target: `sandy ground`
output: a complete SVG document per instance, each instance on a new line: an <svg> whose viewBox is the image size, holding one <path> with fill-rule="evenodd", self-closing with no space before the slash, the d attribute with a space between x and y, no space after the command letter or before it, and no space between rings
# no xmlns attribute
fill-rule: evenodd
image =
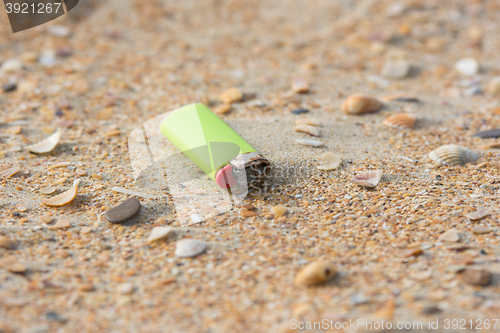
<svg viewBox="0 0 500 333"><path fill-rule="evenodd" d="M499 98L487 90L488 82L499 74L499 3L495 1L450 1L441 6L432 1L185 1L179 2L111 0L103 2L81 1L74 13L28 31L12 34L4 11L0 13L0 64L14 58L22 60L23 69L0 74L0 83L17 82L16 92L0 92L0 171L18 166L26 171L0 181L0 234L19 243L16 249L0 248L0 259L14 258L27 269L19 274L0 268L0 332L295 332L289 321L312 322L326 320L339 323L360 319L398 323L423 322L423 328L408 331L463 331L500 318L499 293L500 282L498 204L498 151L484 146L496 140L472 138L476 132L499 127ZM256 205L259 216L243 218L240 207L201 223L181 229L167 193L155 199L140 198L143 206L139 215L121 226L108 223L101 214L129 197L111 190L115 186L136 190L128 154L128 134L135 128L153 117L197 101L216 107L220 92L235 86L246 96L221 118L270 160L274 169L265 192L251 194L243 203ZM378 98L398 94L418 98L419 102L386 102L378 113L348 116L339 107L347 96L360 92ZM426 157L431 150L446 144L460 144L478 152L480 160L460 166L434 166ZM339 272L327 283L312 287L294 286L294 277L308 263L320 260L331 262ZM57 194L69 189L77 176L76 167L86 171L75 201L64 207L43 206L40 188L54 186ZM310 136L293 130L297 117L317 118L325 146L316 148L299 145L293 140ZM207 252L195 258L176 258L175 239L194 237L208 244ZM45 155L30 154L24 147L47 136L59 127L64 131L57 149ZM385 78L380 74L386 59L407 59L412 65L409 76L399 80ZM355 174L371 169L383 169L384 177L375 189L362 188L350 181ZM415 129L395 129L382 125L384 118L403 111L417 116ZM486 269L492 276L488 286L466 284L462 271L474 268ZM463 57L474 57L482 66L477 74L466 77L453 68L455 63ZM316 169L322 153L333 152L344 160L338 170L324 171ZM173 226L173 237L149 245L146 240L154 226ZM310 83L309 93L290 94L290 82L299 75ZM52 231L39 217L68 218L71 227ZM459 242L445 243L437 238L451 228L459 232ZM490 215L473 222L464 215L486 206ZM276 205L288 207L287 215L277 218L270 209ZM56 25L69 28L69 36L58 36L51 32ZM446 325L446 319L459 319L463 329ZM299 107L311 110L300 117L289 112ZM47 171L48 166L67 161L71 165ZM488 227L489 234L474 233L476 226ZM429 329L429 321L440 323L437 329ZM470 88L478 88L478 94L469 95ZM461 243L459 251L448 248Z"/></svg>

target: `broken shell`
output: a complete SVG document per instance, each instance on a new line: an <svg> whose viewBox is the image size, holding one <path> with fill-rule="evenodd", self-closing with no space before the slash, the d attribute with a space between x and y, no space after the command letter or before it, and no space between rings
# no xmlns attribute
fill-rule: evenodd
<svg viewBox="0 0 500 333"><path fill-rule="evenodd" d="M70 222L66 219L58 219L56 223L52 226L48 227L48 229L52 230L63 229L67 228L71 226Z"/></svg>
<svg viewBox="0 0 500 333"><path fill-rule="evenodd" d="M51 198L42 200L42 204L43 203L50 206L62 206L67 204L74 200L76 196L79 183L80 183L80 179L76 179L74 182L73 187L67 191L60 194Z"/></svg>
<svg viewBox="0 0 500 333"><path fill-rule="evenodd" d="M363 172L355 176L352 181L357 184L360 185L368 187L375 187L379 182L382 176L383 172L382 170L372 170L364 172Z"/></svg>
<svg viewBox="0 0 500 333"><path fill-rule="evenodd" d="M294 93L305 93L309 91L309 84L304 78L300 77L295 77L294 79L293 77L291 84L291 88Z"/></svg>
<svg viewBox="0 0 500 333"><path fill-rule="evenodd" d="M458 242L460 239L460 237L456 229L450 229L439 236L439 241L444 242Z"/></svg>
<svg viewBox="0 0 500 333"><path fill-rule="evenodd" d="M472 213L467 214L466 217L467 217L472 220L477 220L482 218L488 215L489 214L489 210L486 208L479 208L478 210Z"/></svg>
<svg viewBox="0 0 500 333"><path fill-rule="evenodd" d="M13 256L8 256L1 260L0 261L0 268L2 268L13 273L22 273L26 271L26 267L21 263Z"/></svg>
<svg viewBox="0 0 500 333"><path fill-rule="evenodd" d="M383 124L390 127L399 128L404 128L413 129L415 123L416 117L413 115L405 113L400 113L402 114L397 114L390 116L383 121Z"/></svg>
<svg viewBox="0 0 500 333"><path fill-rule="evenodd" d="M13 167L1 172L0 175L1 177L8 178L12 177L14 175L22 169L18 167Z"/></svg>
<svg viewBox="0 0 500 333"><path fill-rule="evenodd" d="M173 230L171 227L154 227L152 231L147 240L148 243L152 243L152 242L166 238Z"/></svg>
<svg viewBox="0 0 500 333"><path fill-rule="evenodd" d="M56 188L54 187L46 187L41 189L40 188L40 193L45 194L50 194L54 192L55 192Z"/></svg>
<svg viewBox="0 0 500 333"><path fill-rule="evenodd" d="M226 104L230 104L242 100L243 96L243 94L236 88L230 88L222 92L219 96L219 100L224 103Z"/></svg>
<svg viewBox="0 0 500 333"><path fill-rule="evenodd" d="M182 239L176 242L175 256L179 257L193 257L198 255L204 252L207 248L206 244L202 242L195 239Z"/></svg>
<svg viewBox="0 0 500 333"><path fill-rule="evenodd" d="M29 151L38 154L46 153L52 151L57 145L60 139L61 135L61 131L59 128L57 131L47 138L46 139L32 145L26 147Z"/></svg>
<svg viewBox="0 0 500 333"><path fill-rule="evenodd" d="M294 127L294 131L299 132L301 132L309 134L313 136L320 136L320 132L318 128L313 126L307 125L299 125Z"/></svg>
<svg viewBox="0 0 500 333"><path fill-rule="evenodd" d="M471 162L475 162L479 157L475 152L465 147L458 145L451 144L453 145L445 145L438 148L429 153L429 158L438 163L444 165L452 165L450 166L465 164Z"/></svg>
<svg viewBox="0 0 500 333"><path fill-rule="evenodd" d="M336 269L330 263L326 262L314 262L309 264L300 271L296 276L294 282L295 286L310 286L318 284L325 282L331 278L336 274Z"/></svg>
<svg viewBox="0 0 500 333"><path fill-rule="evenodd" d="M272 211L275 216L280 217L284 215L287 211L287 207L279 206L275 206L271 208Z"/></svg>
<svg viewBox="0 0 500 333"><path fill-rule="evenodd" d="M372 97L361 94L355 94L348 97L344 102L341 107L345 112L352 114L357 114L375 112L379 110L383 105L380 101Z"/></svg>
<svg viewBox="0 0 500 333"><path fill-rule="evenodd" d="M298 118L300 119L296 119L295 122L296 125L307 125L316 126L320 126L320 124L318 120L317 119L309 118Z"/></svg>
<svg viewBox="0 0 500 333"><path fill-rule="evenodd" d="M320 141L316 140L304 139L296 139L295 141L300 144L308 146L318 147L324 145L324 143Z"/></svg>
<svg viewBox="0 0 500 333"><path fill-rule="evenodd" d="M321 156L321 160L324 162L323 164L318 166L317 168L321 170L330 170L337 169L341 163L342 159L336 155L330 152L327 152Z"/></svg>

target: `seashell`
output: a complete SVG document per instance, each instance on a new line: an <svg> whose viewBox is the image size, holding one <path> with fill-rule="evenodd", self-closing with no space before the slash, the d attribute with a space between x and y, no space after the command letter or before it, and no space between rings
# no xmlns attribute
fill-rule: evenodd
<svg viewBox="0 0 500 333"><path fill-rule="evenodd" d="M171 227L154 227L152 231L147 240L148 243L152 243L152 242L166 238L173 230Z"/></svg>
<svg viewBox="0 0 500 333"><path fill-rule="evenodd" d="M307 125L299 125L294 127L294 131L299 132L301 132L309 134L313 136L320 136L320 132L318 128L313 126Z"/></svg>
<svg viewBox="0 0 500 333"><path fill-rule="evenodd" d="M16 174L17 173L22 169L18 167L12 167L14 168L10 168L1 172L0 171L0 176L5 178L9 178Z"/></svg>
<svg viewBox="0 0 500 333"><path fill-rule="evenodd" d="M348 97L344 102L341 107L346 113L355 114L369 113L378 111L383 105L380 101L372 97L361 94L355 94Z"/></svg>
<svg viewBox="0 0 500 333"><path fill-rule="evenodd" d="M55 192L56 188L54 187L47 187L40 189L40 191L39 192L43 194L50 194L54 192Z"/></svg>
<svg viewBox="0 0 500 333"><path fill-rule="evenodd" d="M14 241L6 237L2 236L0 236L0 247L2 247L8 249L13 250L17 248L17 242Z"/></svg>
<svg viewBox="0 0 500 333"><path fill-rule="evenodd" d="M300 271L296 276L293 283L297 286L310 286L326 282L336 274L336 269L330 263L326 262L314 262L309 264Z"/></svg>
<svg viewBox="0 0 500 333"><path fill-rule="evenodd" d="M206 244L200 241L193 239L182 239L176 242L175 256L179 257L193 257L198 255L204 252L207 248Z"/></svg>
<svg viewBox="0 0 500 333"><path fill-rule="evenodd" d="M16 126L14 126L8 129L7 132L11 134L20 134L22 130L22 127L18 125Z"/></svg>
<svg viewBox="0 0 500 333"><path fill-rule="evenodd" d="M57 131L47 138L39 142L29 146L26 146L26 150L27 149L31 152L38 154L46 153L52 151L57 145L60 139L61 135L61 131L59 128Z"/></svg>
<svg viewBox="0 0 500 333"><path fill-rule="evenodd" d="M231 104L223 103L225 104L222 104L212 108L213 112L217 114L224 114L230 111L231 109Z"/></svg>
<svg viewBox="0 0 500 333"><path fill-rule="evenodd" d="M458 242L460 239L458 232L457 233L456 229L450 229L439 236L439 241L444 242Z"/></svg>
<svg viewBox="0 0 500 333"><path fill-rule="evenodd" d="M321 156L321 160L324 162L323 164L318 166L317 168L321 170L330 170L337 169L341 163L342 162L341 158L334 154L330 152L327 152Z"/></svg>
<svg viewBox="0 0 500 333"><path fill-rule="evenodd" d="M479 157L475 152L465 147L459 145L455 145L445 145L438 148L429 153L429 158L438 163L444 165L452 165L450 166L465 164L471 162L475 162Z"/></svg>
<svg viewBox="0 0 500 333"><path fill-rule="evenodd" d="M489 213L489 209L485 208L480 208L476 211L468 214L465 216L472 220L477 220L482 218L488 215Z"/></svg>
<svg viewBox="0 0 500 333"><path fill-rule="evenodd" d="M324 145L324 143L320 141L316 140L304 139L296 139L295 141L300 144L308 146L318 147Z"/></svg>
<svg viewBox="0 0 500 333"><path fill-rule="evenodd" d="M271 208L272 211L275 216L280 217L284 215L287 211L287 207L279 206L275 206Z"/></svg>
<svg viewBox="0 0 500 333"><path fill-rule="evenodd" d="M67 228L71 226L70 222L66 219L58 219L56 223L52 226L48 227L48 229L52 230L63 229Z"/></svg>
<svg viewBox="0 0 500 333"><path fill-rule="evenodd" d="M295 77L294 79L293 77L291 84L291 88L294 93L305 93L309 91L309 84L304 78L300 77Z"/></svg>
<svg viewBox="0 0 500 333"><path fill-rule="evenodd" d="M296 125L307 125L316 126L320 126L320 124L318 120L317 119L309 118L298 118L300 119L296 119L295 122Z"/></svg>
<svg viewBox="0 0 500 333"><path fill-rule="evenodd" d="M382 170L372 170L364 172L363 172L355 176L352 181L357 184L360 185L368 187L375 187L379 182L382 176L383 172Z"/></svg>
<svg viewBox="0 0 500 333"><path fill-rule="evenodd" d="M383 124L390 127L399 128L404 128L413 129L415 123L416 117L413 115L405 113L400 113L402 114L397 114L390 116L383 121Z"/></svg>
<svg viewBox="0 0 500 333"><path fill-rule="evenodd" d="M473 135L473 137L478 137L483 139L488 138L499 138L500 136L500 129L492 129L494 130L490 130L479 132Z"/></svg>
<svg viewBox="0 0 500 333"><path fill-rule="evenodd" d="M239 89L233 87L226 90L219 95L219 100L225 104L229 104L240 101L243 99L243 95Z"/></svg>
<svg viewBox="0 0 500 333"><path fill-rule="evenodd" d="M0 261L0 268L2 268L13 273L22 273L26 271L27 270L25 266L21 263L13 256L8 256L1 260Z"/></svg>
<svg viewBox="0 0 500 333"><path fill-rule="evenodd" d="M242 217L251 217L258 216L259 214L259 213L253 210L252 211L248 210L241 210L240 214L241 214Z"/></svg>
<svg viewBox="0 0 500 333"><path fill-rule="evenodd" d="M80 179L76 179L74 182L73 187L67 191L60 194L51 198L42 200L42 204L43 203L50 206L62 206L67 204L74 200L76 196L79 183L80 183Z"/></svg>
<svg viewBox="0 0 500 333"><path fill-rule="evenodd" d="M477 226L472 228L472 232L475 234L486 234L492 232L493 230L492 228L484 226Z"/></svg>

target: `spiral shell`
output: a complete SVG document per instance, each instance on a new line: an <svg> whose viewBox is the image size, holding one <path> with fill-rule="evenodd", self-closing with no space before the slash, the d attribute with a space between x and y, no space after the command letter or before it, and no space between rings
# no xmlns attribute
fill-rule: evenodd
<svg viewBox="0 0 500 333"><path fill-rule="evenodd" d="M318 284L325 282L331 278L336 274L336 270L333 265L327 262L314 262L309 264L300 271L296 276L294 282L295 286L310 286Z"/></svg>
<svg viewBox="0 0 500 333"><path fill-rule="evenodd" d="M344 102L341 107L346 113L355 114L367 113L374 112L378 111L383 105L380 101L372 97L361 94L355 94L348 97Z"/></svg>
<svg viewBox="0 0 500 333"><path fill-rule="evenodd" d="M383 121L383 124L390 127L399 128L404 128L413 129L415 124L416 118L414 115L409 114L405 113L400 113L402 114L397 114L390 116Z"/></svg>
<svg viewBox="0 0 500 333"><path fill-rule="evenodd" d="M438 148L429 153L429 158L438 163L444 165L450 165L452 166L465 164L471 162L475 162L479 157L475 152L465 147L459 145L455 145L445 145Z"/></svg>

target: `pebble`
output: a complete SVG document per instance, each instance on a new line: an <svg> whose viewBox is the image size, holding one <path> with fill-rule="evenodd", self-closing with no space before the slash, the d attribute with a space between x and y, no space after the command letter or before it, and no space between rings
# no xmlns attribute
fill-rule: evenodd
<svg viewBox="0 0 500 333"><path fill-rule="evenodd" d="M247 205L243 205L242 208L247 210L252 211L257 209L254 205L250 204L245 204Z"/></svg>
<svg viewBox="0 0 500 333"><path fill-rule="evenodd" d="M461 275L463 281L469 284L474 285L482 285L484 286L489 284L491 279L491 273L483 269L477 269L469 268L464 271Z"/></svg>
<svg viewBox="0 0 500 333"><path fill-rule="evenodd" d="M17 84L13 83L9 83L7 84L3 84L2 86L2 90L5 92L12 92L16 90L17 88Z"/></svg>
<svg viewBox="0 0 500 333"><path fill-rule="evenodd" d="M222 92L219 96L219 100L225 104L229 104L241 101L243 99L243 95L239 89L235 88L230 88Z"/></svg>
<svg viewBox="0 0 500 333"><path fill-rule="evenodd" d="M287 211L287 207L279 206L275 206L271 208L271 209L273 213L276 217L280 217L284 215Z"/></svg>
<svg viewBox="0 0 500 333"><path fill-rule="evenodd" d="M444 242L458 242L460 238L458 232L454 229L450 229L439 236L439 241Z"/></svg>
<svg viewBox="0 0 500 333"><path fill-rule="evenodd" d="M223 103L225 104L222 104L212 108L212 111L217 114L224 114L230 111L231 109L231 104Z"/></svg>
<svg viewBox="0 0 500 333"><path fill-rule="evenodd" d="M485 208L479 208L478 210L472 213L467 214L466 217L467 217L472 220L477 220L482 218L488 215L489 213L489 209Z"/></svg>
<svg viewBox="0 0 500 333"><path fill-rule="evenodd" d="M47 224L51 223L53 220L54 219L50 216L42 216L39 218L40 222Z"/></svg>
<svg viewBox="0 0 500 333"><path fill-rule="evenodd" d="M307 109L302 108L298 108L298 109L291 110L291 113L294 114L298 115L301 114L307 113L311 112Z"/></svg>
<svg viewBox="0 0 500 333"><path fill-rule="evenodd" d="M27 209L28 208L21 204L18 204L16 207L18 211L23 212L25 212Z"/></svg>
<svg viewBox="0 0 500 333"><path fill-rule="evenodd" d="M492 232L493 230L492 228L485 226L476 226L472 228L472 232L475 234L486 234Z"/></svg>
<svg viewBox="0 0 500 333"><path fill-rule="evenodd" d="M295 124L298 125L307 125L316 126L320 126L320 122L316 119L312 118L299 118L295 120Z"/></svg>
<svg viewBox="0 0 500 333"><path fill-rule="evenodd" d="M307 125L299 125L294 127L294 131L299 132L305 133L309 134L313 136L320 136L320 132L318 128L313 126Z"/></svg>
<svg viewBox="0 0 500 333"><path fill-rule="evenodd" d="M151 243L158 240L161 240L167 237L173 230L171 227L154 227L152 231L147 240L148 243Z"/></svg>
<svg viewBox="0 0 500 333"><path fill-rule="evenodd" d="M200 241L193 239L182 239L176 242L175 256L179 257L194 257L201 254L205 251L207 247L206 244Z"/></svg>
<svg viewBox="0 0 500 333"><path fill-rule="evenodd" d="M2 64L0 67L0 72L10 73L19 71L22 69L23 65L22 61L18 59L11 59L2 63Z"/></svg>
<svg viewBox="0 0 500 333"><path fill-rule="evenodd" d="M80 231L80 233L85 234L87 234L91 232L92 231L92 227L82 227Z"/></svg>
<svg viewBox="0 0 500 333"><path fill-rule="evenodd" d="M474 75L478 73L479 69L479 65L476 59L472 58L465 58L461 59L455 63L455 69L463 75L468 76Z"/></svg>
<svg viewBox="0 0 500 333"><path fill-rule="evenodd" d="M118 289L121 294L128 295L132 294L134 289L133 285L130 283L124 283L120 285Z"/></svg>
<svg viewBox="0 0 500 333"><path fill-rule="evenodd" d="M324 144L323 142L318 140L304 139L295 139L296 142L303 145L307 146L318 147L323 146Z"/></svg>
<svg viewBox="0 0 500 333"><path fill-rule="evenodd" d="M323 283L332 278L336 274L336 270L333 265L327 262L319 261L308 264L298 272L294 280L294 284L297 286L310 286Z"/></svg>
<svg viewBox="0 0 500 333"><path fill-rule="evenodd" d="M13 250L17 248L17 242L14 241L4 236L0 236L0 247L11 250Z"/></svg>
<svg viewBox="0 0 500 333"><path fill-rule="evenodd" d="M500 129L493 129L491 130L490 130L479 132L473 135L473 137L478 137L483 139L488 138L496 138L500 137Z"/></svg>
<svg viewBox="0 0 500 333"><path fill-rule="evenodd" d="M86 171L80 168L77 168L76 170L76 174L79 176L83 176L86 175Z"/></svg>
<svg viewBox="0 0 500 333"><path fill-rule="evenodd" d="M249 217L258 216L259 214L259 213L255 211L245 210L241 210L241 216L244 217Z"/></svg>
<svg viewBox="0 0 500 333"><path fill-rule="evenodd" d="M56 223L52 226L51 226L47 228L51 230L62 229L67 228L71 226L70 222L66 219L58 219Z"/></svg>
<svg viewBox="0 0 500 333"><path fill-rule="evenodd" d="M141 209L141 203L137 198L133 197L128 199L116 206L110 209L105 213L105 217L109 222L114 223L122 223L126 221L136 215Z"/></svg>
<svg viewBox="0 0 500 333"><path fill-rule="evenodd" d="M495 76L497 77L493 77L488 83L487 88L487 92L493 95L500 95L500 76Z"/></svg>
<svg viewBox="0 0 500 333"><path fill-rule="evenodd" d="M422 309L421 313L425 315L441 313L441 309L435 306L427 306Z"/></svg>
<svg viewBox="0 0 500 333"><path fill-rule="evenodd" d="M411 67L409 62L405 60L389 60L385 62L385 63L382 70L382 76L392 79L401 79L405 77L409 74L410 70Z"/></svg>
<svg viewBox="0 0 500 333"><path fill-rule="evenodd" d="M300 77L295 77L294 79L293 77L291 84L291 88L294 93L305 93L309 91L309 84L304 78Z"/></svg>
<svg viewBox="0 0 500 333"><path fill-rule="evenodd" d="M16 257L12 256L7 256L0 260L0 268L2 268L13 273L22 273L26 271L27 269L23 264L18 261Z"/></svg>

